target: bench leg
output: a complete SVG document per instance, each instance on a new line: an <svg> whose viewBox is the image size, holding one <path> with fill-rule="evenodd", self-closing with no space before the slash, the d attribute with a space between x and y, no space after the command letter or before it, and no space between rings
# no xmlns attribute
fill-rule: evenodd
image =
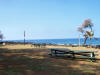
<svg viewBox="0 0 100 75"><path fill-rule="evenodd" d="M51 51L51 56L54 56L58 53L56 51L52 50Z"/></svg>
<svg viewBox="0 0 100 75"><path fill-rule="evenodd" d="M75 59L75 54L76 53L72 52L72 58Z"/></svg>
<svg viewBox="0 0 100 75"><path fill-rule="evenodd" d="M57 51L55 49L55 56L57 56L56 53L57 55Z"/></svg>
<svg viewBox="0 0 100 75"><path fill-rule="evenodd" d="M95 54L93 53L91 53L90 58L91 61L94 62L96 61Z"/></svg>
<svg viewBox="0 0 100 75"><path fill-rule="evenodd" d="M53 50L51 50L51 56L53 56Z"/></svg>

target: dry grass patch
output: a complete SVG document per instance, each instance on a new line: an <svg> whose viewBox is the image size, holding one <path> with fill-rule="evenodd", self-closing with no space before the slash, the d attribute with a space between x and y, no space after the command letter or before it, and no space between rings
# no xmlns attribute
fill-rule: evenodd
<svg viewBox="0 0 100 75"><path fill-rule="evenodd" d="M25 45L21 45L19 44L17 45L12 45L2 46L0 49L0 75L99 75L100 69L100 62L99 60L95 62L90 62L90 60L84 59L77 59L73 60L72 58L60 57L51 57L48 55L48 51L49 52L51 51L47 48L66 48L78 50L78 49L87 50L98 50L100 49L95 49L80 47L81 48L76 47L54 46L46 46L46 48L37 48L31 47L31 45L30 44L23 46Z"/></svg>

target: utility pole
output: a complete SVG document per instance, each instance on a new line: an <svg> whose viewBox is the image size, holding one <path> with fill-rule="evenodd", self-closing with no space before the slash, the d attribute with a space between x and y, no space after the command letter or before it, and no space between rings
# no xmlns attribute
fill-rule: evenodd
<svg viewBox="0 0 100 75"><path fill-rule="evenodd" d="M24 30L24 44L25 46L26 35Z"/></svg>
<svg viewBox="0 0 100 75"><path fill-rule="evenodd" d="M80 46L80 34L79 36L79 48Z"/></svg>

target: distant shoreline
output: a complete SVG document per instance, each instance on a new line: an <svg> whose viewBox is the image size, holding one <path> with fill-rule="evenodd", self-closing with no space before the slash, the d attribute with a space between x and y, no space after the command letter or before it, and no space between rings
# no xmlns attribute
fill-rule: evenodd
<svg viewBox="0 0 100 75"><path fill-rule="evenodd" d="M63 45L79 45L79 39L77 38L71 39L73 38L69 39L44 39L30 40L26 40L25 42L28 43L38 43L42 44L43 43L50 44ZM17 43L24 43L24 41L25 40L4 40L3 42ZM100 45L100 38L98 38L98 41L97 41L93 39L92 40L92 45ZM84 39L82 37L80 40L80 45L82 45L84 41ZM89 39L88 39L86 44L89 45L90 41Z"/></svg>

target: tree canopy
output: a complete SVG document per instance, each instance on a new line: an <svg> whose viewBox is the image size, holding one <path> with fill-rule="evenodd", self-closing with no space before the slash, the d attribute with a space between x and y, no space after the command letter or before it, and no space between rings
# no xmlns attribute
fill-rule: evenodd
<svg viewBox="0 0 100 75"><path fill-rule="evenodd" d="M84 38L84 45L85 45L88 38L89 38L91 42L91 39L94 35L93 26L94 26L91 20L92 19L88 19L84 20L84 21L82 25L78 27L78 31L81 32Z"/></svg>

